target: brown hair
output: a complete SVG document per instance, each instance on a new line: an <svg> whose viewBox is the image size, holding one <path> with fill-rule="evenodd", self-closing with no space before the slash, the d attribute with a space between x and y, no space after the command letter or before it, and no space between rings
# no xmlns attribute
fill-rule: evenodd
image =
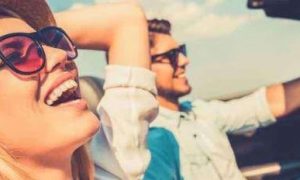
<svg viewBox="0 0 300 180"><path fill-rule="evenodd" d="M33 178L28 173L23 170L21 162L20 164L17 159L13 156L4 148L0 146L0 179L3 180L9 180L20 179L33 180ZM92 162L89 157L88 152L85 146L81 146L73 153L72 160L72 175L74 180L90 180L94 179L94 170Z"/></svg>
<svg viewBox="0 0 300 180"><path fill-rule="evenodd" d="M9 17L13 17L20 18L20 16L16 13L6 8L0 6L0 16Z"/></svg>
<svg viewBox="0 0 300 180"><path fill-rule="evenodd" d="M90 180L94 179L94 167L92 162L90 159L87 149L86 145L80 147L73 153L72 160L72 169L73 179L76 180Z"/></svg>
<svg viewBox="0 0 300 180"><path fill-rule="evenodd" d="M154 45L154 37L155 33L160 33L168 35L171 35L171 24L168 20L162 19L155 19L157 18L148 20L148 29L149 33L150 47L153 47Z"/></svg>

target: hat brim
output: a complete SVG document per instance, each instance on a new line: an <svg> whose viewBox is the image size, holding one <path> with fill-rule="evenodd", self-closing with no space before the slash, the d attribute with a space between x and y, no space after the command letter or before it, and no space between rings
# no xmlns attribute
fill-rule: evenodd
<svg viewBox="0 0 300 180"><path fill-rule="evenodd" d="M19 16L33 28L36 30L38 30L44 27L48 26L52 26L56 25L56 23L53 15L46 1L44 0L1 0L0 3L0 7L7 9L14 12L15 13Z"/></svg>

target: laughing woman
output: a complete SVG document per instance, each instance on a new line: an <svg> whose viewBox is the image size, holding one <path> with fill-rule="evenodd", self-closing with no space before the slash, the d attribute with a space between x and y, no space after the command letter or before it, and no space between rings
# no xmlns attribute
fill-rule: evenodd
<svg viewBox="0 0 300 180"><path fill-rule="evenodd" d="M99 106L100 117L102 122L102 130L97 133L103 133L103 138L107 142L99 152L103 157L101 164L104 173L108 168L121 178L136 179L141 177L149 162L150 156L145 147L145 137L149 121L153 119L157 112L155 97L154 75L148 71L149 64L147 30L146 21L142 12L136 5L126 5L122 4L110 5L101 5L84 10L62 13L57 16L57 21L66 31L56 27L56 23L49 8L44 0L0 0L0 140L0 179L12 180L25 179L77 179L82 180L93 179L93 170L83 145L98 131L100 125L97 119L87 108L86 102L80 98L80 93L78 86L76 67L72 60L76 58L78 51L66 32L72 37L79 48L105 50L109 50L110 64L106 69L105 95ZM85 21L88 31L82 26L76 25L75 21ZM124 41L131 45L123 48ZM91 21L97 18L96 24ZM101 16L94 16L101 12ZM125 113L120 115L121 110Z"/></svg>

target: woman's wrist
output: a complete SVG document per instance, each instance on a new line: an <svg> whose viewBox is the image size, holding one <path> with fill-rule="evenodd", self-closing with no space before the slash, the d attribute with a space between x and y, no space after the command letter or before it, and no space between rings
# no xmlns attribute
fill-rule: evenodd
<svg viewBox="0 0 300 180"><path fill-rule="evenodd" d="M137 4L129 3L126 4L122 3L116 3L114 4L103 4L77 10L72 10L65 12L56 14L57 23L68 33L78 47L84 49L101 50L105 50L109 51L109 60L110 64L114 64L134 66L147 68L148 69L150 65L148 35L147 21L143 11Z"/></svg>

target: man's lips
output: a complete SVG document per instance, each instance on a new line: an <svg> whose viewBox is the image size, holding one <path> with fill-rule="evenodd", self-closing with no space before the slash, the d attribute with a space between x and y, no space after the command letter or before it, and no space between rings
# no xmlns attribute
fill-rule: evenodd
<svg viewBox="0 0 300 180"><path fill-rule="evenodd" d="M177 78L186 78L186 73L184 72L179 72L181 73L176 73L175 76Z"/></svg>

